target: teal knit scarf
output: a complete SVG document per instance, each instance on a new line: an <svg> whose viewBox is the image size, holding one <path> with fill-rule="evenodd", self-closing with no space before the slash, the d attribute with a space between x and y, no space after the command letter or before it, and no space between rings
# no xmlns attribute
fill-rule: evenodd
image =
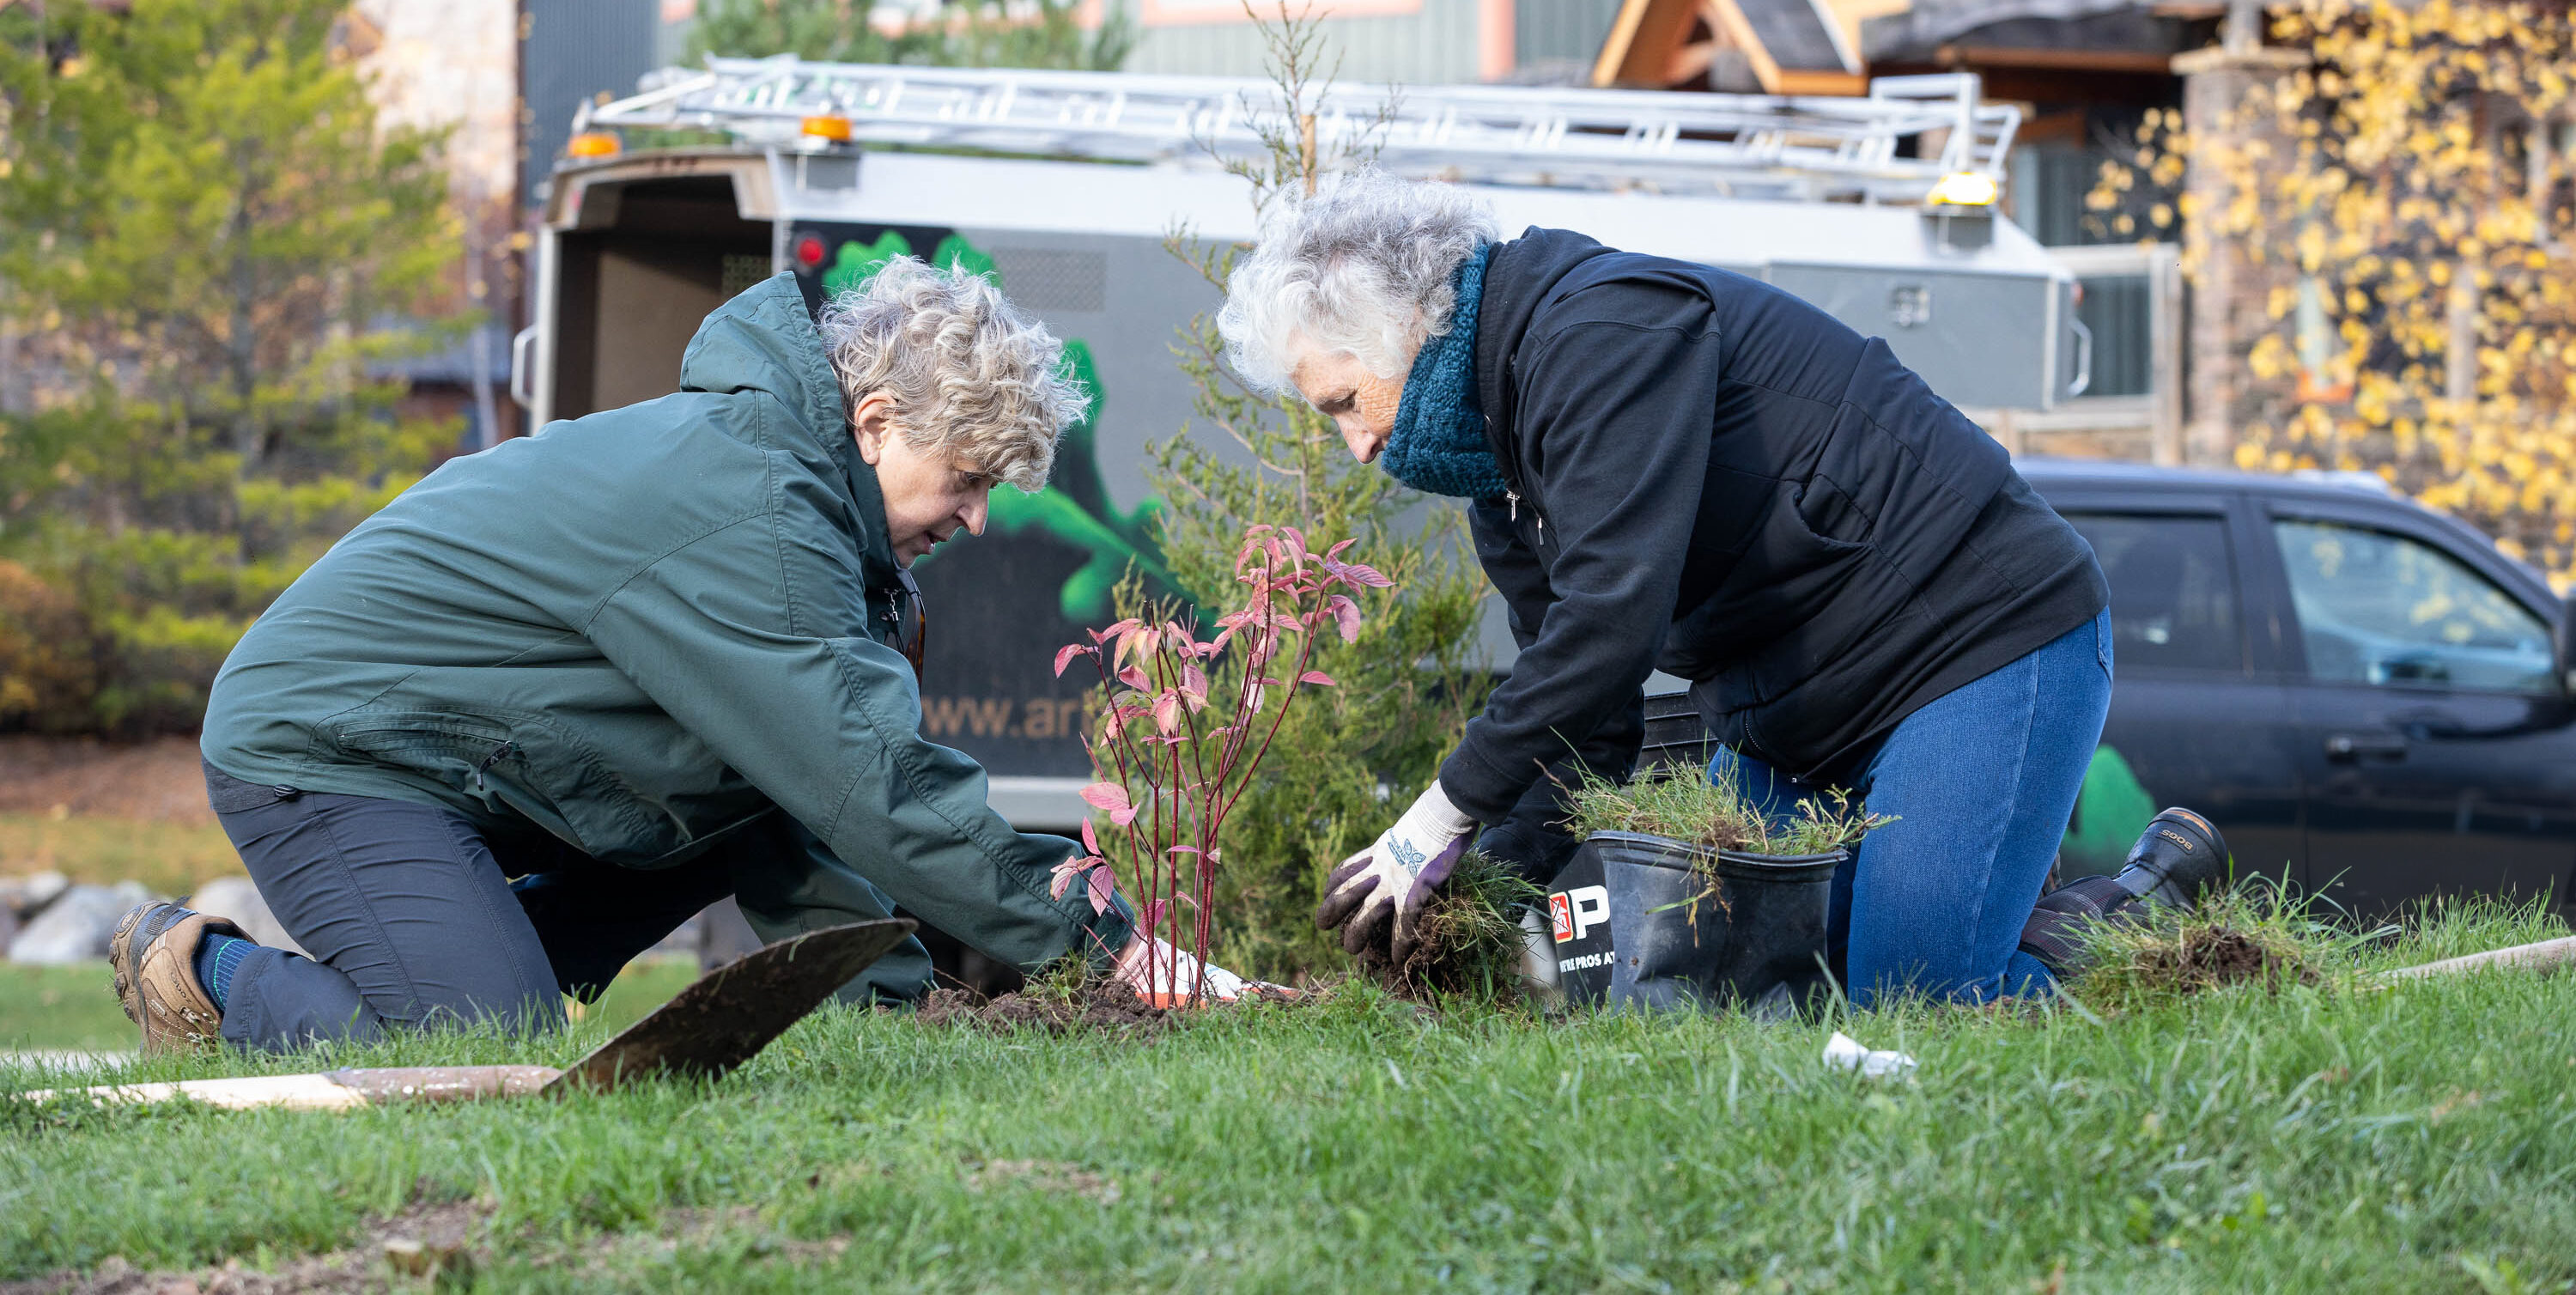
<svg viewBox="0 0 2576 1295"><path fill-rule="evenodd" d="M1447 332L1425 340L1404 384L1391 433L1379 462L1400 483L1428 493L1467 498L1495 498L1506 494L1507 486L1488 441L1477 392L1474 356L1477 320L1486 265L1491 246L1473 253L1460 267L1455 284L1456 302Z"/></svg>

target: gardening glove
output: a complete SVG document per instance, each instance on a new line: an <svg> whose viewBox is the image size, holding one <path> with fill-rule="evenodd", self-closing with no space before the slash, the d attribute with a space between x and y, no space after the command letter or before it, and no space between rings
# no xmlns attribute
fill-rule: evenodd
<svg viewBox="0 0 2576 1295"><path fill-rule="evenodd" d="M1125 983L1153 1008L1167 1009L1188 1005L1194 989L1200 1002L1226 1002L1266 994L1290 997L1296 992L1268 982L1249 981L1212 964L1206 964L1160 938L1134 938L1115 958L1115 978Z"/></svg>
<svg viewBox="0 0 2576 1295"><path fill-rule="evenodd" d="M1315 918L1320 929L1341 928L1343 948L1354 955L1375 942L1381 928L1391 923L1390 953L1396 967L1404 966L1413 951L1419 918L1432 893L1445 882L1468 846L1476 822L1452 804L1436 780L1368 850L1345 860L1330 876Z"/></svg>

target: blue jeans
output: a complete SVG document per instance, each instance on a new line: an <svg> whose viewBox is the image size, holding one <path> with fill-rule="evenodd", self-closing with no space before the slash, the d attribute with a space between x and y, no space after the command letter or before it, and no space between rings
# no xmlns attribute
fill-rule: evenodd
<svg viewBox="0 0 2576 1295"><path fill-rule="evenodd" d="M1851 788L1872 811L1898 820L1871 833L1835 876L1828 922L1829 955L1855 1005L1865 1007L1880 995L1915 993L1973 1003L2047 989L2052 977L2037 960L2017 950L2019 935L2051 867L2107 716L2114 667L2107 610L2087 624L1915 711L1885 736ZM1817 789L1730 750L1721 750L1711 766L1712 780L1734 772L1747 794L1781 818Z"/></svg>

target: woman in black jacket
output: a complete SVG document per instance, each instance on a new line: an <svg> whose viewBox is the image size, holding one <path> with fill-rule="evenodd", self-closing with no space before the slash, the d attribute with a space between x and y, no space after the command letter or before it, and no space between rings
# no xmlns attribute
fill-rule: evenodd
<svg viewBox="0 0 2576 1295"><path fill-rule="evenodd" d="M2088 545L2019 479L2001 448L1873 340L1776 287L1703 265L1615 251L1577 233L1532 229L1506 243L1475 200L1453 187L1361 173L1291 211L1234 272L1221 322L1235 369L1255 384L1296 391L1335 421L1355 456L1424 491L1468 499L1480 560L1506 601L1522 653L1428 790L1375 844L1334 872L1317 917L1354 949L1385 935L1403 956L1418 912L1481 824L1497 824L1487 849L1549 871L1571 847L1546 827L1572 765L1625 777L1641 740L1641 686L1656 667L1683 677L1726 748L1713 771L1781 810L1820 787L1847 786L1896 822L1870 835L1836 881L1829 931L1854 999L1903 990L1980 1001L2046 984L2070 919L2118 909L2156 890L2187 903L2225 859L2214 829L2186 810L2160 816L2122 877L2066 888L2033 914L2107 711L2112 669L2106 586Z"/></svg>

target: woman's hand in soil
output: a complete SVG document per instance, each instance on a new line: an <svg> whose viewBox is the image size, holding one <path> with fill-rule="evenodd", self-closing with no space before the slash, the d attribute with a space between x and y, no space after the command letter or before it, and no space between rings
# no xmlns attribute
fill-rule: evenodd
<svg viewBox="0 0 2576 1295"><path fill-rule="evenodd" d="M1432 893L1445 882L1465 851L1476 822L1455 807L1436 780L1368 850L1345 860L1331 875L1315 918L1320 929L1340 928L1344 950L1356 955L1386 934L1394 965L1403 966L1412 952L1419 918Z"/></svg>
<svg viewBox="0 0 2576 1295"><path fill-rule="evenodd" d="M1193 998L1203 1002L1233 1002L1241 998L1261 995L1292 996L1297 992L1268 982L1249 981L1213 964L1206 964L1162 939L1138 937L1132 940L1115 958L1115 978L1129 986L1152 1007L1167 1009L1188 1005Z"/></svg>

